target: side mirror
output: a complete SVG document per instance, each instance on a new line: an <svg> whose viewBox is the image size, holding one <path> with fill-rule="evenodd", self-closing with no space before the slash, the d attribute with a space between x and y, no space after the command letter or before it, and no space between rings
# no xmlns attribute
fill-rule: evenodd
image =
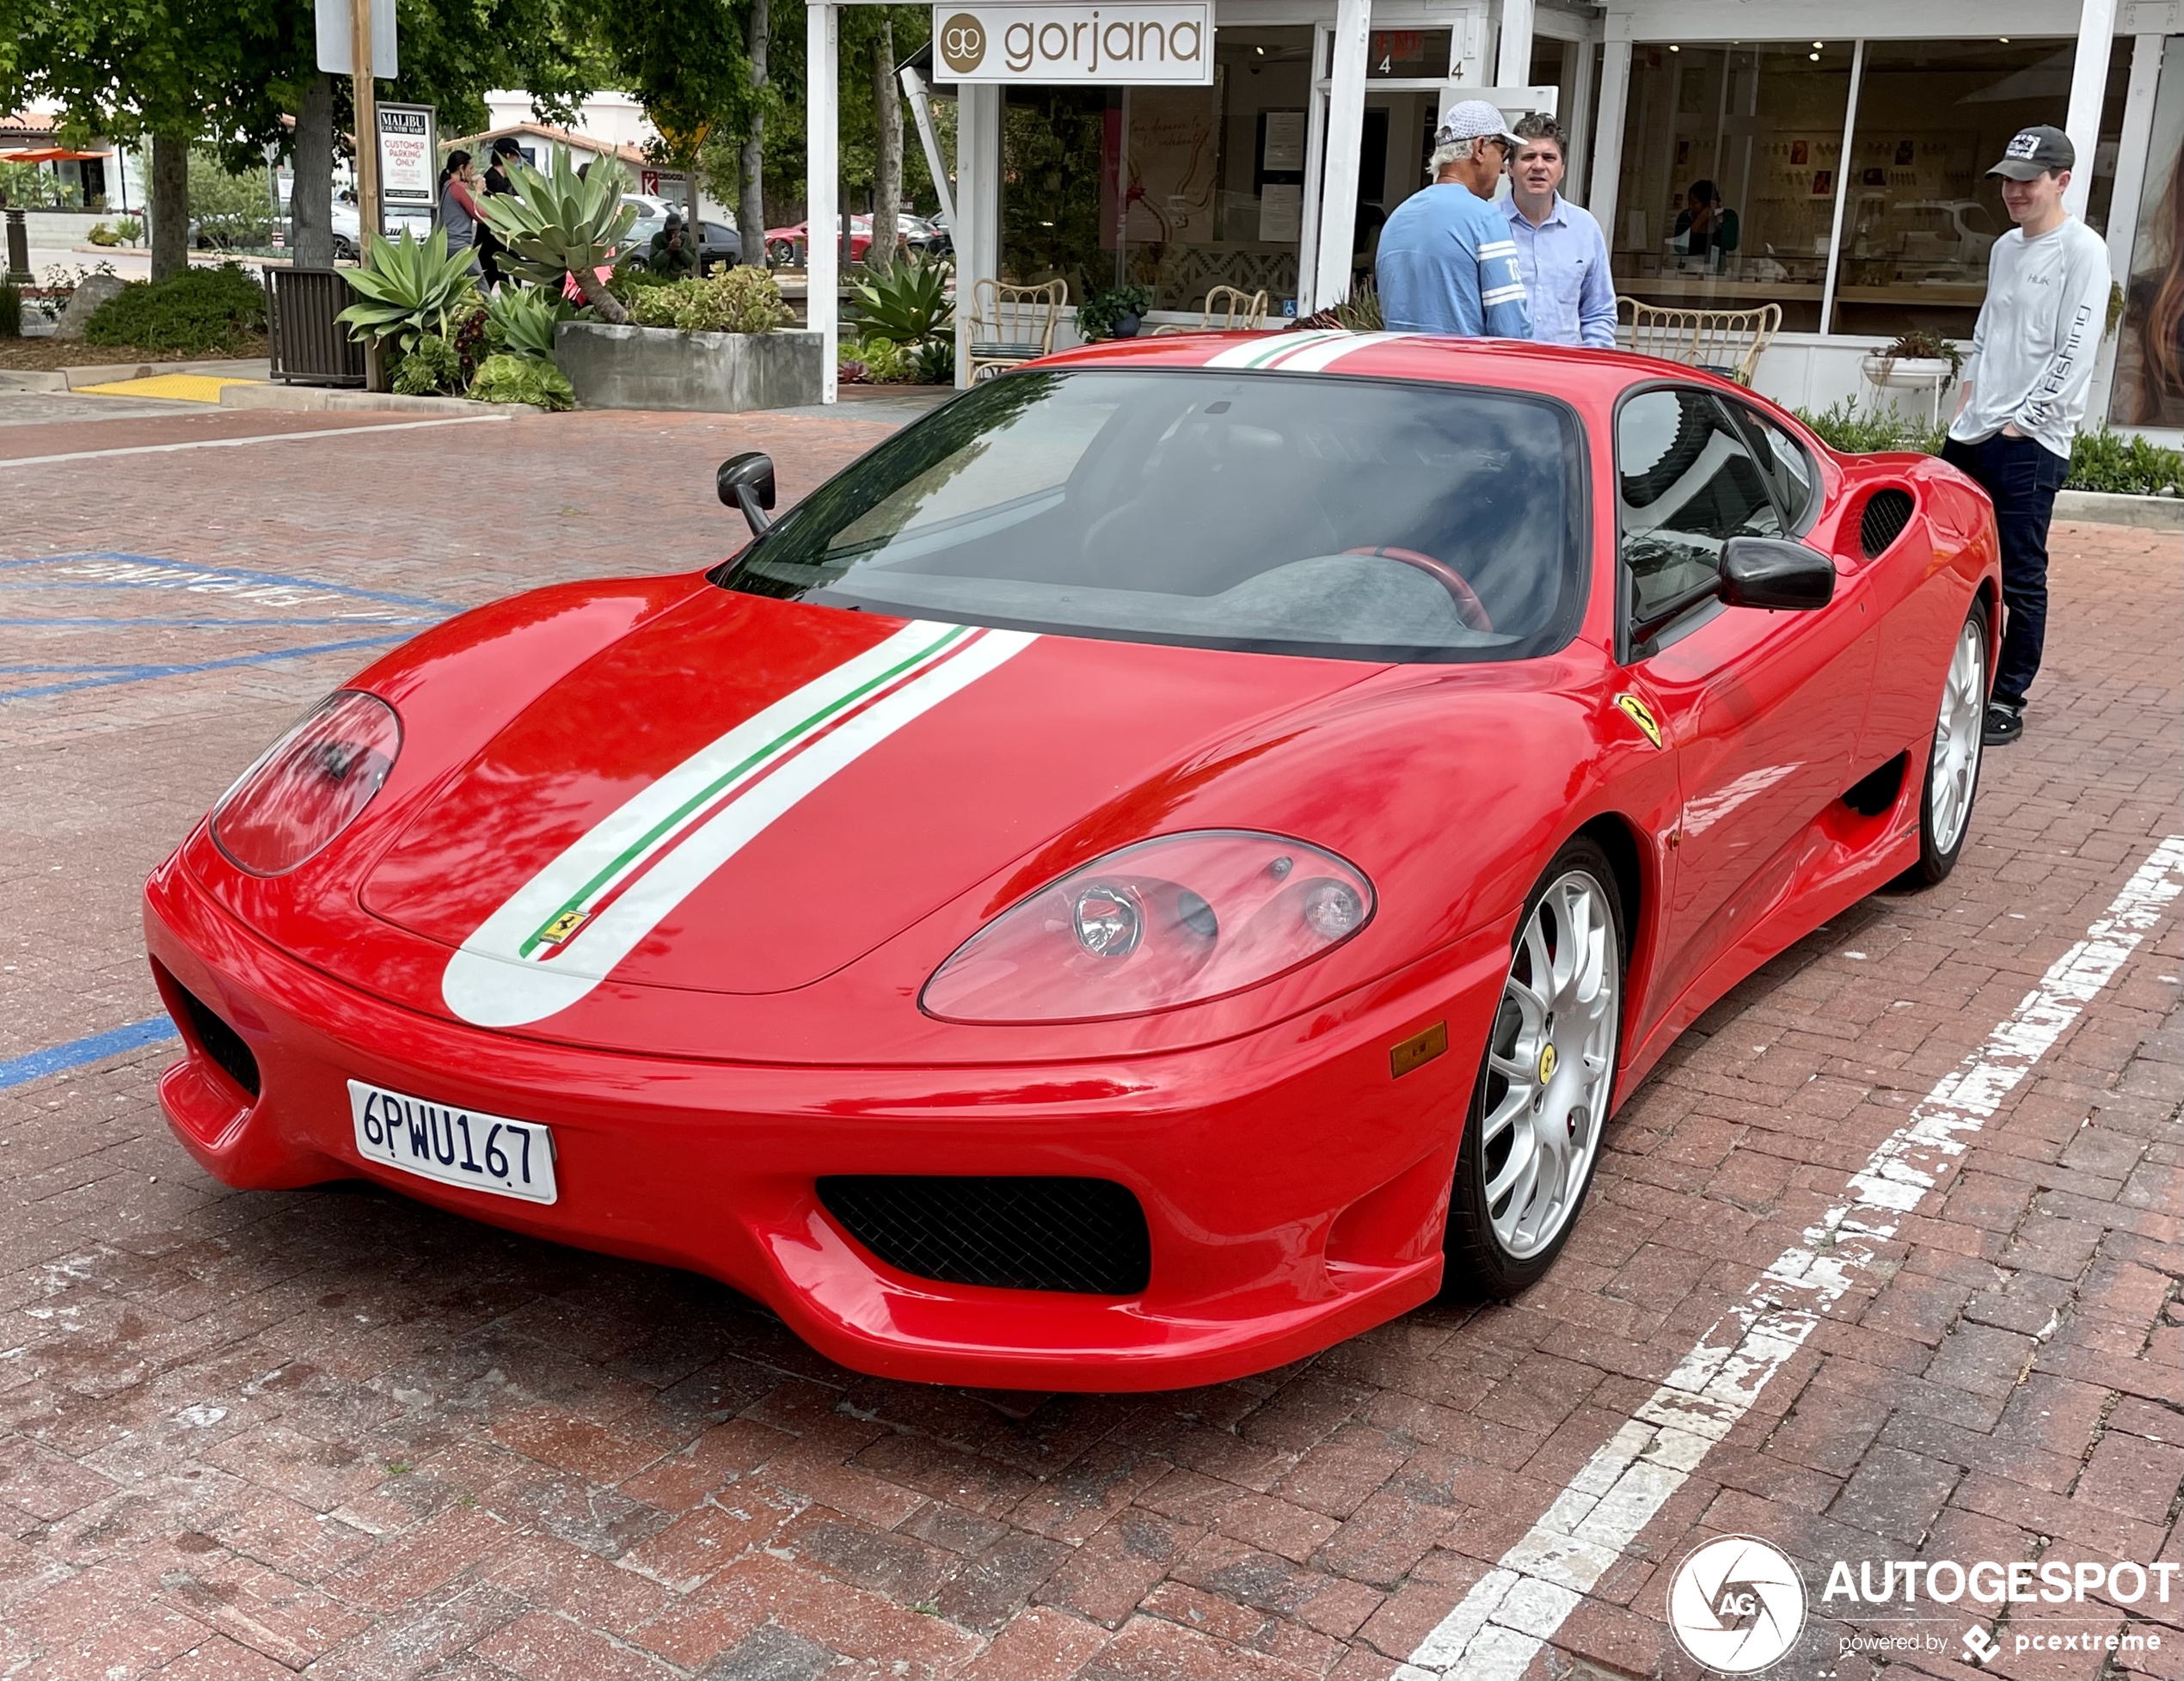
<svg viewBox="0 0 2184 1681"><path fill-rule="evenodd" d="M716 475L717 491L722 504L739 507L754 535L764 535L771 523L764 510L770 510L776 505L776 491L774 467L770 457L763 452L745 452L724 461Z"/></svg>
<svg viewBox="0 0 2184 1681"><path fill-rule="evenodd" d="M1727 605L1788 610L1811 610L1826 606L1831 599L1837 574L1831 558L1799 543L1777 538L1743 536L1729 538L1721 551L1720 598Z"/></svg>

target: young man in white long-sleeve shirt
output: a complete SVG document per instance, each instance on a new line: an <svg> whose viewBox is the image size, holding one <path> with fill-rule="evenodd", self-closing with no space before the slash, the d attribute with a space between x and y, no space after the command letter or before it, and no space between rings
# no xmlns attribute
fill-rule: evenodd
<svg viewBox="0 0 2184 1681"><path fill-rule="evenodd" d="M1976 479L1994 502L2002 554L2005 632L1983 732L1989 745L2012 743L2022 734L2025 698L2040 665L2047 607L2047 535L2056 494L2067 476L2074 439L2084 415L2111 287L2105 242L2064 208L2064 194L2075 159L2073 144L2061 129L2043 126L2020 131L1989 175L2002 177L2002 198L2016 226L1997 240L1991 254L1990 279L1943 458Z"/></svg>

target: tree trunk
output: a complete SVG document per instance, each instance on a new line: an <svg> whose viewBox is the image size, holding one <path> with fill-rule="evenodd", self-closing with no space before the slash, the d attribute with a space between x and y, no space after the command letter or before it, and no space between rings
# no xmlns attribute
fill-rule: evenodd
<svg viewBox="0 0 2184 1681"><path fill-rule="evenodd" d="M764 267L769 266L764 247L765 218L763 187L764 111L754 113L741 153L741 171L738 211L739 232L744 263ZM751 0L747 42L753 90L767 86L770 20L769 0Z"/></svg>
<svg viewBox="0 0 2184 1681"><path fill-rule="evenodd" d="M882 13L874 39L873 67L877 136L872 237L867 266L876 273L887 273L893 267L899 235L899 212L903 171L903 127L900 91L893 61L892 21Z"/></svg>
<svg viewBox="0 0 2184 1681"><path fill-rule="evenodd" d="M189 142L187 135L156 133L151 138L151 177L150 186L150 278L156 281L185 271L188 262L189 230L187 172Z"/></svg>
<svg viewBox="0 0 2184 1681"><path fill-rule="evenodd" d="M601 318L612 324L627 324L629 317L623 305L598 279L595 270L588 266L570 271L586 302L596 310Z"/></svg>
<svg viewBox="0 0 2184 1681"><path fill-rule="evenodd" d="M334 150L334 95L332 77L319 72L306 78L297 122L292 156L294 177L291 200L294 261L298 267L329 267L335 257L331 218Z"/></svg>

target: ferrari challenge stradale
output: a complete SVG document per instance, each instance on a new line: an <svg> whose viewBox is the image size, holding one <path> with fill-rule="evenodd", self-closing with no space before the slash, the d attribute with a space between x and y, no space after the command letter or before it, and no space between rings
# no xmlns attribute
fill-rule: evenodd
<svg viewBox="0 0 2184 1681"><path fill-rule="evenodd" d="M227 1184L269 1189L358 1176L497 1226L704 1273L766 1303L819 1351L865 1372L986 1387L1119 1390L1202 1384L1301 1358L1452 1289L1506 1298L1549 1268L1579 1218L1613 1109L1684 1028L1753 967L1880 883L1947 874L1969 825L2000 594L1991 508L1969 480L1925 457L1837 456L1779 410L1711 376L1633 356L1402 335L1297 333L1154 339L1066 353L979 384L878 446L776 520L766 458L738 457L719 475L755 536L711 570L546 587L452 619L376 662L303 719L235 784L147 885L149 953L187 1048L159 1089L181 1142Z"/></svg>

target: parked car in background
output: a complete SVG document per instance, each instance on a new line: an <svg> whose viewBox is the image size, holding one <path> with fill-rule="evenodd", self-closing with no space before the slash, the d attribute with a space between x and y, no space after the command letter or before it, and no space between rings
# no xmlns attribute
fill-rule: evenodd
<svg viewBox="0 0 2184 1681"><path fill-rule="evenodd" d="M899 236L910 250L922 255L944 255L953 252L952 236L944 218L927 218L905 211L898 215ZM772 267L800 267L804 263L808 239L808 223L800 223L792 226L768 230L765 236L768 261ZM852 216L850 261L862 261L868 257L872 239L872 218L868 215Z"/></svg>
<svg viewBox="0 0 2184 1681"><path fill-rule="evenodd" d="M708 272L715 266L733 266L741 261L740 238L734 229L721 223L704 219L698 224L702 236L697 250L700 273ZM641 217L632 227L623 247L620 260L638 267L647 267L653 238L666 227L666 214L657 217Z"/></svg>

